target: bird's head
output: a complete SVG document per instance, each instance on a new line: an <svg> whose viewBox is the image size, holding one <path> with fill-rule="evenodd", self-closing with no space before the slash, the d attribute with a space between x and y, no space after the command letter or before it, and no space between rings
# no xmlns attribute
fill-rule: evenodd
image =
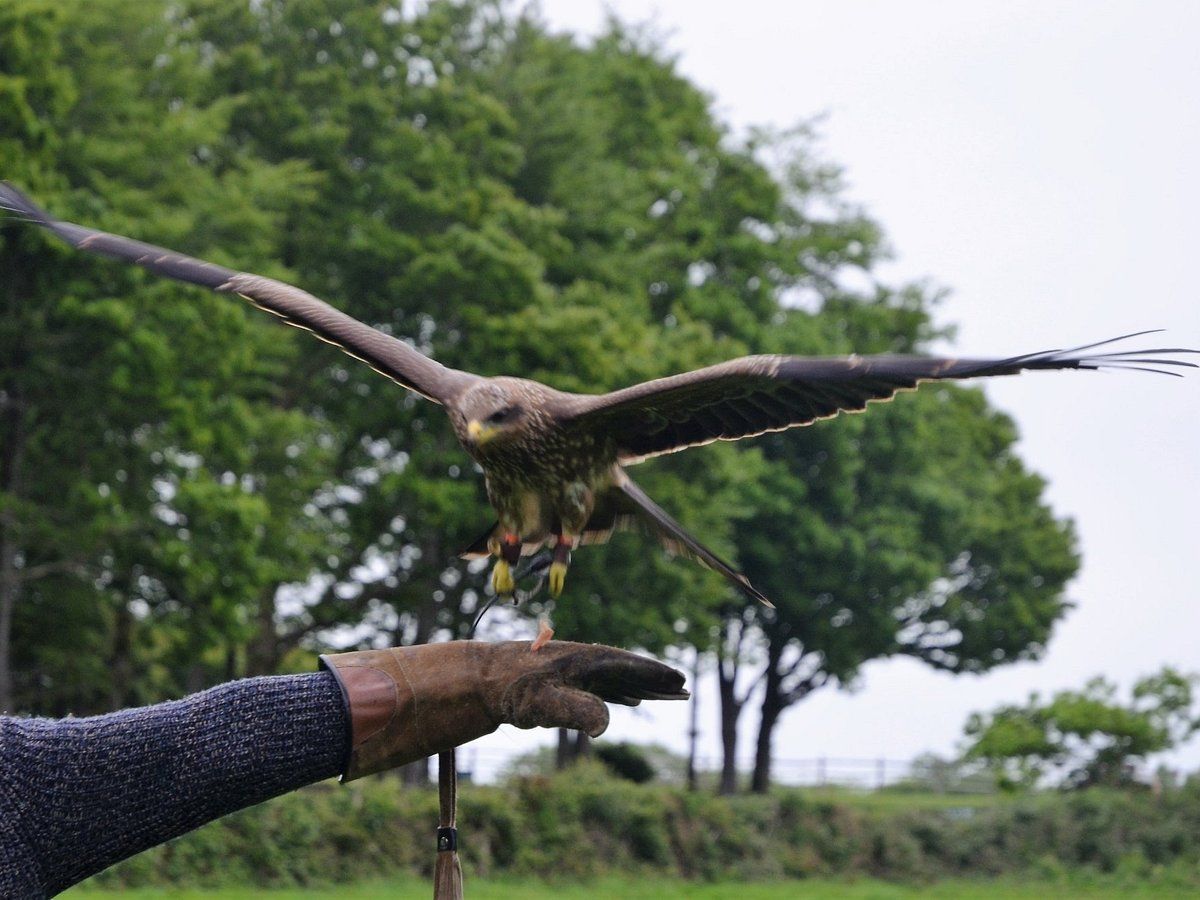
<svg viewBox="0 0 1200 900"><path fill-rule="evenodd" d="M516 392L498 379L484 382L471 388L459 401L458 410L462 417L462 428L466 440L476 448L501 444L516 435L524 424L526 416L525 408Z"/></svg>

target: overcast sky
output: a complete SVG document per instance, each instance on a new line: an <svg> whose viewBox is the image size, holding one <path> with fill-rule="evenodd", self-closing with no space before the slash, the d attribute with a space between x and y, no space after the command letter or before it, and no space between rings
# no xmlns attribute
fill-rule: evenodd
<svg viewBox="0 0 1200 900"><path fill-rule="evenodd" d="M719 117L737 129L761 123L785 127L822 113L825 156L845 167L850 196L882 224L896 258L879 271L886 281L926 278L953 291L939 318L958 327L957 351L972 355L1000 355L1079 344L1145 328L1166 328L1168 345L1200 347L1200 292L1195 281L1200 232L1200 4L1189 2L852 2L830 3L544 0L543 12L554 28L595 35L609 7L625 21L651 22L679 61L680 71L711 94ZM1025 463L1048 479L1052 507L1076 521L1085 561L1068 594L1079 605L1057 629L1043 661L953 678L901 658L867 665L854 692L824 690L787 713L775 737L777 757L910 757L923 751L951 752L968 713L1108 675L1124 686L1167 663L1200 672L1200 599L1195 572L1200 543L1200 374L1180 380L1133 373L1042 373L988 383L990 400L1016 418ZM653 712L617 712L608 736L685 746L685 705L656 704ZM717 756L715 690L701 683L704 752ZM550 739L506 729L479 745L494 754ZM1200 740L1171 758L1173 764L1200 769ZM746 711L744 753L748 754L757 711Z"/></svg>

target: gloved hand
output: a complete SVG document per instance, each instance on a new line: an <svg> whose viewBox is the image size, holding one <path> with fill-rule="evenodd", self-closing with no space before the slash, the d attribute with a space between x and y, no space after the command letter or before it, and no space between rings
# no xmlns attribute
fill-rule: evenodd
<svg viewBox="0 0 1200 900"><path fill-rule="evenodd" d="M609 716L605 701L633 706L645 699L687 699L683 674L668 666L623 650L602 646L552 640L533 653L528 641L499 642L456 641L322 656L321 664L335 675L344 693L351 720L351 751L342 778L343 782L445 751L489 733L506 723L522 728L559 727L585 731L595 738L607 728Z"/></svg>

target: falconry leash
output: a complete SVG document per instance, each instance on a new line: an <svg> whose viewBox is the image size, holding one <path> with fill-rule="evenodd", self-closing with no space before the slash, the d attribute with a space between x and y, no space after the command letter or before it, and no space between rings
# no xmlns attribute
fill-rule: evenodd
<svg viewBox="0 0 1200 900"><path fill-rule="evenodd" d="M462 900L463 892L461 863L458 854L458 841L456 821L457 778L455 749L438 753L439 804L440 808L439 825L436 834L437 854L434 875L434 900Z"/></svg>

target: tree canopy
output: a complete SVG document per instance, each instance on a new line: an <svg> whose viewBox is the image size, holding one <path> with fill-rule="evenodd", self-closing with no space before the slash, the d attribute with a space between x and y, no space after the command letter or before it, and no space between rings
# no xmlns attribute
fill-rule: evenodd
<svg viewBox="0 0 1200 900"><path fill-rule="evenodd" d="M417 10L357 0L106 0L86 5L14 0L0 8L0 176L18 183L57 215L296 283L371 325L412 340L447 364L487 374L523 374L569 390L604 390L749 352L817 353L919 351L946 331L934 320L937 292L923 285L882 285L872 271L887 249L880 226L846 200L836 167L822 161L812 129L734 136L653 39L618 23L587 45L499 2L432 2ZM176 694L232 676L305 667L327 642L387 645L463 634L486 595L484 574L455 555L491 522L479 478L438 410L329 348L233 302L74 254L15 222L0 228L0 708L83 713ZM705 447L640 467L637 479L689 528L742 567L779 604L776 613L749 609L709 572L665 557L641 534L579 552L567 593L552 610L562 636L647 648L720 648L734 717L755 685L763 685L759 781L768 778L771 732L785 708L826 683L849 683L865 660L904 653L950 671L977 671L1039 654L1066 608L1061 589L1077 567L1072 528L1046 507L1042 482L1014 456L1015 427L974 389L946 385L852 417L740 445ZM502 614L490 634L522 627Z"/></svg>
<svg viewBox="0 0 1200 900"><path fill-rule="evenodd" d="M1166 667L1159 672L1136 681L1128 701L1119 701L1117 685L1100 675L1092 679L1080 690L1058 691L1046 701L1034 693L1024 706L1006 705L987 713L975 713L964 728L969 742L965 758L986 761L1003 785L1032 785L1055 776L1066 786L1085 787L1094 785L1123 786L1136 780L1136 765L1150 754L1171 749L1200 729L1200 717L1194 707L1197 676Z"/></svg>

